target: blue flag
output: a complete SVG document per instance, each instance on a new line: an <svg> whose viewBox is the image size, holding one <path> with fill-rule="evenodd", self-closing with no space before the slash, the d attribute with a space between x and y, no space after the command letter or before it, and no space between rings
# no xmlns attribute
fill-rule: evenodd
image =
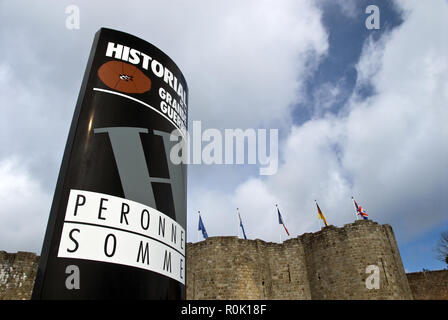
<svg viewBox="0 0 448 320"><path fill-rule="evenodd" d="M243 233L244 239L247 239L244 228L240 214L238 213L239 218L240 222L240 225Z"/></svg>
<svg viewBox="0 0 448 320"><path fill-rule="evenodd" d="M202 231L203 238L206 239L208 238L208 236L203 223L200 215L199 214L199 219L198 230Z"/></svg>

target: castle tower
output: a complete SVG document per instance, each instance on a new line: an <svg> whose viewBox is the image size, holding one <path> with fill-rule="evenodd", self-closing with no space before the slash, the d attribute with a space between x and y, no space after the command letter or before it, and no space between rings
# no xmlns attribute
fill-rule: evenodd
<svg viewBox="0 0 448 320"><path fill-rule="evenodd" d="M201 242L187 244L187 299L403 299L413 299L392 229L389 225L379 225L375 222L360 220L340 228L329 226L316 233L307 233L296 238L287 240L281 244L264 242L260 240L243 240L236 237L213 237ZM370 288L366 283L371 283L371 276L377 277L378 288Z"/></svg>
<svg viewBox="0 0 448 320"><path fill-rule="evenodd" d="M370 220L359 220L342 228L329 226L316 233L308 233L298 237L304 246L307 271L312 299L412 299L412 295L392 229L389 225L380 225ZM372 287L371 277L377 277L377 288Z"/></svg>

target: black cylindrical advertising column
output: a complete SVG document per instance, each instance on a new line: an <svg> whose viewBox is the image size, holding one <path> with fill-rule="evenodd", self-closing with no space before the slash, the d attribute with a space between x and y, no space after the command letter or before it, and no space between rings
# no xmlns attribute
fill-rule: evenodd
<svg viewBox="0 0 448 320"><path fill-rule="evenodd" d="M43 246L32 299L185 299L186 189L186 165L179 161L173 161L170 156L187 134L188 92L186 81L176 64L165 54L154 46L134 36L102 27L95 36L71 126L58 179Z"/></svg>

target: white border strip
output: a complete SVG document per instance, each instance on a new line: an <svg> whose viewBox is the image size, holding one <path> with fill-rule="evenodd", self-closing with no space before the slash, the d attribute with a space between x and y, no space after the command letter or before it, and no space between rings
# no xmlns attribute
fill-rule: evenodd
<svg viewBox="0 0 448 320"><path fill-rule="evenodd" d="M156 112L165 118L171 123L175 126L176 129L180 132L184 139L186 139L184 132L170 119L164 114L155 108L148 104L142 101L130 96L117 92L105 89L97 88L93 88L94 91L98 91L112 94L116 95L132 100L145 106Z"/></svg>

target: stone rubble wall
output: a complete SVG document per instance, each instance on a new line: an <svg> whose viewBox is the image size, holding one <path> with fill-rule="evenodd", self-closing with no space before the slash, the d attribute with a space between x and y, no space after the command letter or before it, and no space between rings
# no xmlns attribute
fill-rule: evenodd
<svg viewBox="0 0 448 320"><path fill-rule="evenodd" d="M416 300L448 300L448 269L444 269L446 270L429 271L410 273L406 274L412 291L413 297Z"/></svg>
<svg viewBox="0 0 448 320"><path fill-rule="evenodd" d="M39 261L39 257L33 253L26 252L8 253L4 251L0 251L0 300L25 300L30 299L33 287Z"/></svg>

